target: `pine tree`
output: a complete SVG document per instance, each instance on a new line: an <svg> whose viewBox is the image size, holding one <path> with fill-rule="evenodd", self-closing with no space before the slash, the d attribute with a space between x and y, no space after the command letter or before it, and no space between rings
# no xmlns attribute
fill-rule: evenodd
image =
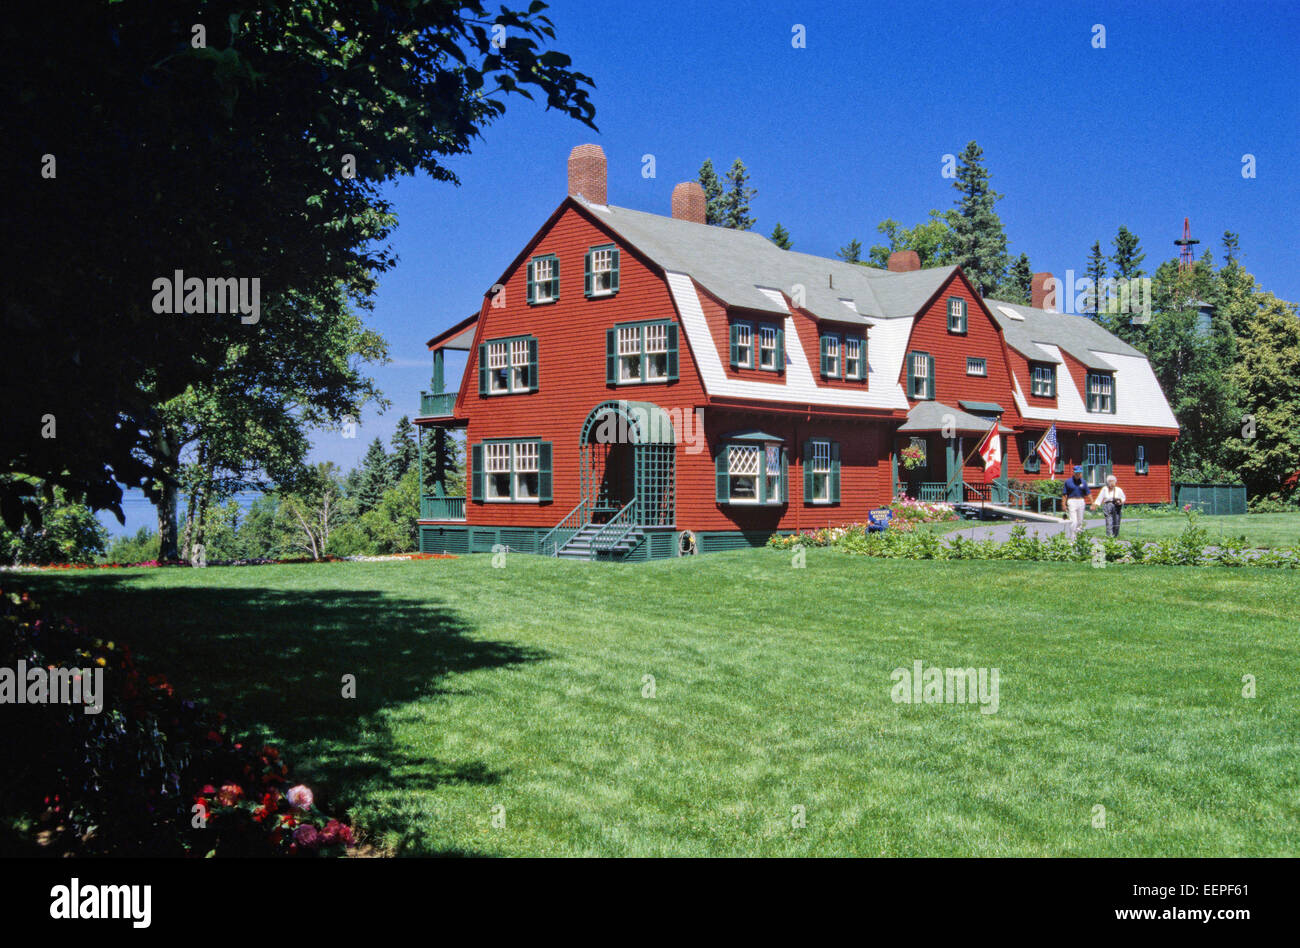
<svg viewBox="0 0 1300 948"><path fill-rule="evenodd" d="M355 480L350 474L345 485L352 489L350 499L354 502L357 513L363 513L375 507L384 493L393 486L391 462L380 439L376 437L369 447L359 468L355 472Z"/></svg>
<svg viewBox="0 0 1300 948"><path fill-rule="evenodd" d="M854 239L837 251L837 256L846 261L852 263L857 263L861 262L862 245L860 240Z"/></svg>
<svg viewBox="0 0 1300 948"><path fill-rule="evenodd" d="M706 223L712 225L722 225L724 212L722 186L713 166L711 159L706 159L701 167L699 174L699 182L704 192L706 200Z"/></svg>
<svg viewBox="0 0 1300 948"><path fill-rule="evenodd" d="M1102 286L1107 274L1107 261L1101 250L1100 241L1095 241L1090 253L1087 274L1092 286L1086 305L1087 311L1097 318L1104 301L1102 291Z"/></svg>
<svg viewBox="0 0 1300 948"><path fill-rule="evenodd" d="M727 187L722 199L723 218L721 224L731 229L750 230L755 222L755 218L750 215L750 202L757 193L755 189L748 186L749 176L744 164L740 158L736 158L726 175Z"/></svg>
<svg viewBox="0 0 1300 948"><path fill-rule="evenodd" d="M413 466L418 466L419 450L414 427L407 416L403 415L398 421L390 443L392 449L391 462L391 479L394 484L398 483Z"/></svg>
<svg viewBox="0 0 1300 948"><path fill-rule="evenodd" d="M777 222L770 239L780 249L787 250L791 249L792 245L789 233L780 222Z"/></svg>
<svg viewBox="0 0 1300 948"><path fill-rule="evenodd" d="M1007 267L1007 241L1003 226L995 210L995 204L1002 196L989 187L989 173L983 164L983 152L975 141L970 141L961 155L954 186L960 193L955 203L958 213L953 222L955 260L982 295L988 296L1002 281Z"/></svg>
<svg viewBox="0 0 1300 948"><path fill-rule="evenodd" d="M1139 267L1146 255L1140 251L1139 239L1123 225L1121 225L1114 240L1115 252L1110 258L1115 267L1116 280L1124 281L1144 276L1146 272Z"/></svg>
<svg viewBox="0 0 1300 948"><path fill-rule="evenodd" d="M1009 270L1005 282L999 287L997 292L998 298L1028 306L1031 301L1032 283L1032 271L1029 259L1025 253L1021 253Z"/></svg>

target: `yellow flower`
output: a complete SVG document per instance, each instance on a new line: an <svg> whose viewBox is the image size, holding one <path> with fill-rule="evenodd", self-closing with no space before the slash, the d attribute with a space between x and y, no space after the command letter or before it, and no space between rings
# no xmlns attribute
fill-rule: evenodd
<svg viewBox="0 0 1300 948"><path fill-rule="evenodd" d="M96 658L96 662L100 667L106 666L106 660L103 656Z"/></svg>

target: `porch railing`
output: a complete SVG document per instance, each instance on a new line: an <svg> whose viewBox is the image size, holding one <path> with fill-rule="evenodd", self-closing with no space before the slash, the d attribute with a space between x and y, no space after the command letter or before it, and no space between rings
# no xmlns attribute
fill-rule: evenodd
<svg viewBox="0 0 1300 948"><path fill-rule="evenodd" d="M591 547L593 554L606 551L617 545L637 524L637 520L634 514L637 502L635 498L625 505L592 536Z"/></svg>
<svg viewBox="0 0 1300 948"><path fill-rule="evenodd" d="M426 520L464 521L466 497L456 497L430 496L426 495L420 497L420 518Z"/></svg>
<svg viewBox="0 0 1300 948"><path fill-rule="evenodd" d="M918 495L917 500L924 502L947 502L949 485L943 482L920 482L918 486Z"/></svg>
<svg viewBox="0 0 1300 948"><path fill-rule="evenodd" d="M556 556L560 548L572 538L587 521L590 514L588 503L584 500L579 502L564 518L543 537L538 545L538 552L543 555Z"/></svg>
<svg viewBox="0 0 1300 948"><path fill-rule="evenodd" d="M452 392L436 394L421 392L421 417L450 417L453 412L456 393Z"/></svg>

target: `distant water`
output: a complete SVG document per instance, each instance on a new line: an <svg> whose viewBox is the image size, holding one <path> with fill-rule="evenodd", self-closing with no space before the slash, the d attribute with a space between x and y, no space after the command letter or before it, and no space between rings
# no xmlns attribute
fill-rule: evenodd
<svg viewBox="0 0 1300 948"><path fill-rule="evenodd" d="M126 521L124 525L119 524L114 514L107 511L100 511L97 516L113 538L125 535L133 535L143 526L157 532L157 511L153 504L138 490L127 490L124 494L121 506ZM255 499L263 495L259 492L240 493L234 497L242 510L247 511ZM187 495L181 494L178 500L178 524L182 525L188 501Z"/></svg>

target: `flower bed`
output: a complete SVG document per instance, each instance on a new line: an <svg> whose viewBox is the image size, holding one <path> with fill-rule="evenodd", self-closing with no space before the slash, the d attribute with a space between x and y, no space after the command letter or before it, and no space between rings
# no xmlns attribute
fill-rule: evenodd
<svg viewBox="0 0 1300 948"><path fill-rule="evenodd" d="M205 856L210 855L340 855L353 843L353 829L318 809L309 788L291 781L289 768L274 747L248 748L236 735L227 716L179 698L164 677L141 672L128 647L94 638L73 622L43 614L26 594L0 593L0 668L82 669L102 679L99 713L88 713L85 704L30 703L6 705L0 715L0 744L6 752L5 779L0 784L0 812L20 842L38 842L55 852L71 855Z"/></svg>

